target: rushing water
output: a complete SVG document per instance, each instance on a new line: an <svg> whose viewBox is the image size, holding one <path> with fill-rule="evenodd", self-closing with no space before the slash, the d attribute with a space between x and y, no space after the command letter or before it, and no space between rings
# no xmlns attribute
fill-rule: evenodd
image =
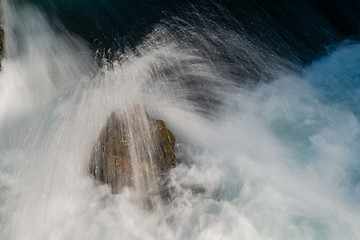
<svg viewBox="0 0 360 240"><path fill-rule="evenodd" d="M116 54L115 61L104 60L100 67L86 42L66 31L60 23L50 25L46 17L35 7L28 6L16 9L4 2L6 42L6 58L1 62L0 83L0 240L98 239L327 239L360 239L360 154L359 150L360 130L360 42L345 41L330 53L301 70L295 65L256 43L250 38L203 19L206 28L195 28L183 19L174 18L157 25L138 46ZM109 187L95 185L87 170L92 148L109 115L114 111L124 111L135 104L144 105L154 117L164 120L178 139L177 157L183 162L169 173L174 190L174 200L168 204L153 196L154 207L149 210L142 207L133 189L125 189L121 194L111 195Z"/></svg>

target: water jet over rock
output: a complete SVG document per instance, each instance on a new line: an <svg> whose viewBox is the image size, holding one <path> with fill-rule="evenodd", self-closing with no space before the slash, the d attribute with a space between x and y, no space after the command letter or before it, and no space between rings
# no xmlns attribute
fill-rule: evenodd
<svg viewBox="0 0 360 240"><path fill-rule="evenodd" d="M108 119L106 125L101 131L97 141L93 148L89 169L91 175L100 183L108 184L111 188L112 193L117 194L125 187L131 187L143 193L155 192L162 195L162 197L167 196L166 191L167 173L171 168L175 167L177 163L174 151L175 137L162 120L156 120L149 116L144 109L137 105L120 114L113 112Z"/></svg>

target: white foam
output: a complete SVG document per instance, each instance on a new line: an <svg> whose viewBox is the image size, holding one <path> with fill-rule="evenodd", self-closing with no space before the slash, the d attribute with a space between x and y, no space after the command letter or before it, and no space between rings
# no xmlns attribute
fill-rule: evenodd
<svg viewBox="0 0 360 240"><path fill-rule="evenodd" d="M109 69L105 67L95 76L87 72L88 63L78 60L76 51L55 34L38 12L31 8L24 16L31 19L41 35L32 36L24 27L23 34L30 37L21 38L30 49L26 54L11 53L5 61L0 77L1 119L13 119L0 122L1 127L7 127L0 139L7 146L0 148L0 239L24 240L81 239L318 239L360 239L360 210L358 206L358 183L353 183L353 170L359 166L356 142L360 136L358 118L347 108L335 103L322 101L322 93L308 82L309 75L295 76L286 75L269 84L260 84L253 90L241 89L223 92L225 88L214 89L222 97L227 96L218 114L209 119L200 114L197 107L186 97L194 93L179 82L185 71L180 70L171 75L173 81L162 77L162 70L201 57L191 51L181 50L174 44L152 45L151 41L139 47L141 54L125 53L122 62ZM143 104L155 115L164 120L180 141L178 152L185 161L170 172L177 196L171 204L163 204L158 198L153 201L158 204L151 210L143 210L133 190L127 189L119 195L111 195L108 186L96 186L86 171L92 147L111 112L124 109L131 104ZM205 62L189 62L185 69L189 69L200 78L225 84L231 75L219 72ZM16 122L21 120L21 130L11 128ZM50 73L56 68L56 77Z"/></svg>

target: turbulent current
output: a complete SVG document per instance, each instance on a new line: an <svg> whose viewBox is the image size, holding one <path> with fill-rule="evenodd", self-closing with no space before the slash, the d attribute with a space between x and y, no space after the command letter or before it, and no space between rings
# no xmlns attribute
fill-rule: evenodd
<svg viewBox="0 0 360 240"><path fill-rule="evenodd" d="M305 67L280 56L246 32L236 32L200 14L193 16L193 21L178 17L172 17L157 23L135 47L127 47L110 55L101 50L95 51L85 40L67 31L60 21L51 20L35 5L2 2L5 37L5 56L0 74L0 239L9 240L186 239L339 240L360 239L360 42L349 39L328 49L328 53ZM150 209L144 209L135 191L129 188L114 196L107 185L96 185L87 170L92 149L109 115L115 111L125 111L134 104L146 107L153 116L164 121L177 138L176 156L182 162L170 172L170 180L174 190L173 201L165 203L153 195L155 205Z"/></svg>

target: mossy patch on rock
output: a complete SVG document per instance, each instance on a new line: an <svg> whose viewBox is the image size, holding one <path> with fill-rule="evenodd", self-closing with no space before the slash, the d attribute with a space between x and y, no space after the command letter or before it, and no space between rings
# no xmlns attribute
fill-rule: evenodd
<svg viewBox="0 0 360 240"><path fill-rule="evenodd" d="M174 151L175 138L172 132L168 129L163 121L153 119L139 107L136 106L130 110L120 115L112 113L108 119L106 125L102 130L92 152L90 163L90 173L99 182L111 185L112 193L119 193L125 186L132 187L146 191L155 186L160 192L168 171L172 168L176 166L176 159Z"/></svg>

